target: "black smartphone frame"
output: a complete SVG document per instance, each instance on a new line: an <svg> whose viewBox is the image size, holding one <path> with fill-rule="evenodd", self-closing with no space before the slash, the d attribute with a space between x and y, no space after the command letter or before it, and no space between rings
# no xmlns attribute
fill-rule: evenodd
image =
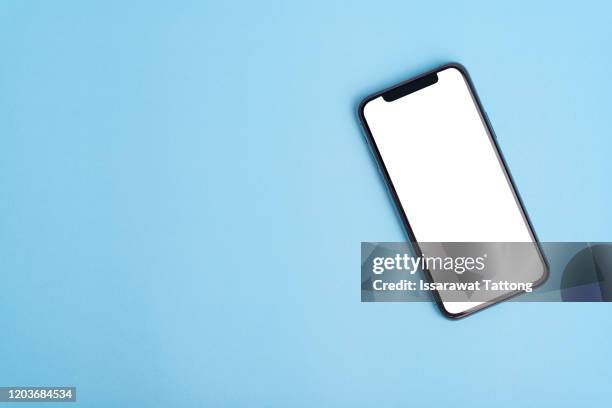
<svg viewBox="0 0 612 408"><path fill-rule="evenodd" d="M466 81L470 93L476 105L483 122L487 129L488 135L494 147L507 179L511 187L522 215L528 226L529 232L536 246L544 267L544 272L541 278L533 284L534 288L545 282L549 275L549 264L545 256L521 197L505 159L504 155L497 142L497 138L467 70L461 63L451 62L440 66L368 96L361 101L358 106L358 117L365 134L367 142L371 149L389 192L396 208L399 213L403 226L418 257L423 255L416 239L407 216L396 191L365 117L364 110L367 103L382 96L386 100L392 101L410 93L434 84L428 79L435 75L437 83L437 73L449 68L457 69ZM451 313L444 308L443 302L438 292L432 291L433 297L438 307L445 317L452 319L459 319L467 316L523 293L522 291L513 292L499 297L490 302L486 302L469 310L458 313ZM433 281L431 273L425 268L424 272L429 282Z"/></svg>

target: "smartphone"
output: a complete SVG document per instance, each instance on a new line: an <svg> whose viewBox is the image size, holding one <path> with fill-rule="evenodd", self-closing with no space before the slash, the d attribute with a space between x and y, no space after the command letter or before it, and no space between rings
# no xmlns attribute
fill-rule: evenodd
<svg viewBox="0 0 612 408"><path fill-rule="evenodd" d="M359 106L359 117L373 152L409 237L418 253L418 242L521 242L534 243L541 263L533 275L534 286L541 283L547 278L548 268L532 226L497 143L493 131L466 70L462 65L452 62L365 98ZM507 293L500 297L484 301L447 301L435 293L435 299L445 315L452 318L463 317L519 293Z"/></svg>

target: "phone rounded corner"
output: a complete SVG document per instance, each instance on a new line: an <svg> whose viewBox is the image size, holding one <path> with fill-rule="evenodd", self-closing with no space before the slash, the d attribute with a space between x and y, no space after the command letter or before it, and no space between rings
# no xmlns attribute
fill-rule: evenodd
<svg viewBox="0 0 612 408"><path fill-rule="evenodd" d="M542 285L549 279L550 275L550 268L547 261L545 261L544 264L544 269L542 275L532 284L533 288L537 288Z"/></svg>
<svg viewBox="0 0 612 408"><path fill-rule="evenodd" d="M438 302L438 307L444 318L445 318L451 321L456 321L461 319L465 317L471 313L467 312L459 312L455 313L451 312L446 308L442 302Z"/></svg>
<svg viewBox="0 0 612 408"><path fill-rule="evenodd" d="M458 62L454 61L452 61L440 67L439 71L442 71L446 69L454 69L458 71L464 76L469 76L469 74L467 68L462 64Z"/></svg>
<svg viewBox="0 0 612 408"><path fill-rule="evenodd" d="M367 96L359 101L359 102L356 109L359 120L364 124L366 123L365 114L365 110L368 103L375 99L378 95L377 94L373 94Z"/></svg>
<svg viewBox="0 0 612 408"><path fill-rule="evenodd" d="M441 72L448 69L452 69L456 70L459 74L470 86L471 91L473 92L473 88L470 74L466 67L462 64L458 62L450 62L446 64L442 66L441 66L437 72Z"/></svg>

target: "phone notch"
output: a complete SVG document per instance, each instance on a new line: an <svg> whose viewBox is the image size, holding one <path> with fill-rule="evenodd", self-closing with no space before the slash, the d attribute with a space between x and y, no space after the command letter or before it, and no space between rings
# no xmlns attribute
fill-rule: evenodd
<svg viewBox="0 0 612 408"><path fill-rule="evenodd" d="M436 72L431 73L400 85L389 90L382 94L383 99L387 102L392 102L405 96L425 88L434 84L438 82L438 76Z"/></svg>

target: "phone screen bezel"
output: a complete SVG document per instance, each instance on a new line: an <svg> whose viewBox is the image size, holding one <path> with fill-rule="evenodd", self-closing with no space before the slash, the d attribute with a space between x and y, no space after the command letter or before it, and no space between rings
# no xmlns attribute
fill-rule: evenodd
<svg viewBox="0 0 612 408"><path fill-rule="evenodd" d="M500 164L512 191L522 216L527 225L531 237L537 248L538 253L544 267L543 276L532 285L536 287L545 282L549 274L549 266L522 200L498 143L493 129L490 123L488 116L483 108L468 71L462 64L451 62L440 66L368 96L361 101L358 107L358 114L361 125L365 132L366 139L372 151L402 222L410 242L414 248L417 256L421 256L422 252L414 234L407 216L393 184L375 140L365 117L364 111L367 104L373 100L429 76L450 68L457 69L465 80L469 91L486 128L488 136L494 148ZM448 312L438 292L434 290L433 295L436 303L443 314L449 318L456 319L464 317L520 294L520 291L512 292L458 313ZM432 276L428 270L424 270L427 279L432 282Z"/></svg>

